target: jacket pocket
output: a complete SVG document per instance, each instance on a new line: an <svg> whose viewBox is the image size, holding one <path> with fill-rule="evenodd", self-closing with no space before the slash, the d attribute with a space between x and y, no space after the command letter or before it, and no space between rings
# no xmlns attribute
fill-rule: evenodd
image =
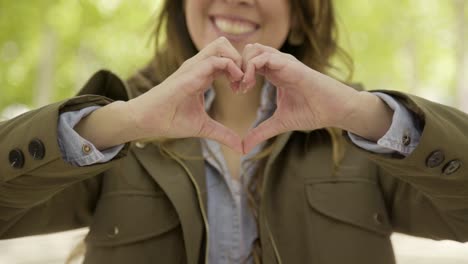
<svg viewBox="0 0 468 264"><path fill-rule="evenodd" d="M306 190L307 200L312 209L323 215L343 223L362 229L387 236L393 231L390 222L383 198L377 183L370 179L355 177L347 177L343 179L315 179L307 181Z"/></svg>
<svg viewBox="0 0 468 264"><path fill-rule="evenodd" d="M172 205L166 196L139 193L133 194L128 194L105 196L101 198L97 206L86 242L91 246L117 246L145 240L154 237L167 233L180 225L179 219Z"/></svg>

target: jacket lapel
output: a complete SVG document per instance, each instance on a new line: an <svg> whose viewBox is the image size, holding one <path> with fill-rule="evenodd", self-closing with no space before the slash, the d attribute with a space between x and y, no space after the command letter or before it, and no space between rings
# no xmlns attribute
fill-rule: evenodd
<svg viewBox="0 0 468 264"><path fill-rule="evenodd" d="M269 156L266 163L263 178L263 191L261 195L262 199L261 200L259 220L260 221L259 230L260 237L262 241L266 245L262 248L262 252L263 260L267 263L281 263L281 261L278 250L270 229L268 222L268 218L265 211L266 206L265 206L268 189L269 188L268 184L271 173L272 165L282 150L285 146L291 136L293 132L291 130L276 137L274 144L275 144L270 155Z"/></svg>
<svg viewBox="0 0 468 264"><path fill-rule="evenodd" d="M204 209L206 210L207 202L206 180L205 163L203 156L200 139L196 138L188 138L175 141L171 144L170 148L173 152L181 155L184 163L191 172L194 180L199 189L203 204Z"/></svg>
<svg viewBox="0 0 468 264"><path fill-rule="evenodd" d="M275 145L269 157L268 158L265 169L264 182L264 184L267 179L267 175L271 175L270 174L271 167L273 163L278 156L281 151L285 146L287 142L291 136L293 132L294 131L289 131L290 132L288 132L278 135L275 141Z"/></svg>
<svg viewBox="0 0 468 264"><path fill-rule="evenodd" d="M172 203L179 217L182 227L188 263L197 263L200 258L200 251L205 247L204 242L207 222L205 217L206 207L206 190L204 164L200 144L198 139L180 139L171 144L169 149L182 156L184 165L190 172L191 176L189 176L184 167L178 162L173 159L163 156L158 147L152 144L148 144L143 148L132 147L132 150L136 157L152 177L164 191ZM197 159L184 159L188 157L199 158Z"/></svg>
<svg viewBox="0 0 468 264"><path fill-rule="evenodd" d="M203 247L205 233L207 229L206 210L207 199L205 167L201 147L200 140L195 138L177 140L169 145L169 150L180 155L181 160L186 168L190 171L190 176L182 165L173 159L163 156L158 148L152 144L148 144L145 148L139 148L133 147L132 151L151 176L164 191L174 206L179 216L183 231L188 263L196 263L200 257L200 251ZM266 165L264 181L265 185L273 163L286 144L293 132L288 132L278 136L274 147Z"/></svg>

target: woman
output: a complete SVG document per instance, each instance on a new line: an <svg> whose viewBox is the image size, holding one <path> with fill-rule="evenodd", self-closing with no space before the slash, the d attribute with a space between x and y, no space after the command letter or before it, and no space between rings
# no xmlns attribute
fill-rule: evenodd
<svg viewBox="0 0 468 264"><path fill-rule="evenodd" d="M331 69L330 58L341 51L335 41L335 20L331 1L241 0L188 0L165 2L156 30L157 54L149 65L130 79L126 85L112 73L102 71L93 76L77 97L44 107L0 124L1 168L0 237L6 238L71 229L90 225L84 263L395 263L389 236L393 230L436 239L468 240L468 211L466 159L468 116L454 109L407 94L391 91L370 92L358 91L325 75ZM166 38L157 38L166 31Z"/></svg>

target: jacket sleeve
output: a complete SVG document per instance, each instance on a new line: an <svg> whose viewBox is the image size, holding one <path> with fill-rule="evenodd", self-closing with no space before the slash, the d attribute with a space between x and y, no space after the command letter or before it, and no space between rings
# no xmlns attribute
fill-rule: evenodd
<svg viewBox="0 0 468 264"><path fill-rule="evenodd" d="M414 151L406 157L393 154L378 154L359 149L365 152L367 156L377 164L380 169L380 180L392 224L395 231L439 240L448 239L463 242L468 242L468 115L456 109L429 101L415 96L393 91L381 91L395 97L417 116L421 123L422 132L419 143ZM401 138L401 144L408 143L411 139L406 135Z"/></svg>
<svg viewBox="0 0 468 264"><path fill-rule="evenodd" d="M405 156L409 155L416 147L418 145L421 132L419 127L417 118L397 100L387 94L379 93L373 93L377 96L393 110L393 115L391 124L388 130L377 142L366 139L350 132L346 134L356 146L375 153L388 154L397 152L402 155ZM406 136L412 140L406 144L402 144L401 139Z"/></svg>
<svg viewBox="0 0 468 264"><path fill-rule="evenodd" d="M77 97L40 108L26 113L16 118L0 123L0 239L60 231L86 226L91 219L96 201L99 195L101 174L116 164L126 155L128 148L128 143L114 159L106 163L82 167L74 166L63 160L57 138L57 124L60 113L77 110L91 106L103 106L113 101L109 98L120 100L126 99L126 88L122 81L113 74L107 71L100 71L91 78Z"/></svg>

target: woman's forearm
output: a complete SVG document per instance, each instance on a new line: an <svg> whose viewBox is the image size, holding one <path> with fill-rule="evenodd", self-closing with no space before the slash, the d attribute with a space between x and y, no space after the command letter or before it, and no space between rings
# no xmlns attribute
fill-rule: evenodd
<svg viewBox="0 0 468 264"><path fill-rule="evenodd" d="M98 109L80 121L75 127L75 131L81 136L94 144L97 149L102 150L134 140L138 138L135 132L135 124L129 111L127 103L122 101L117 101Z"/></svg>
<svg viewBox="0 0 468 264"><path fill-rule="evenodd" d="M352 115L345 119L344 124L340 128L360 136L374 142L383 137L390 127L392 122L393 111L384 101L374 94L367 92L360 92L359 97L359 101Z"/></svg>

